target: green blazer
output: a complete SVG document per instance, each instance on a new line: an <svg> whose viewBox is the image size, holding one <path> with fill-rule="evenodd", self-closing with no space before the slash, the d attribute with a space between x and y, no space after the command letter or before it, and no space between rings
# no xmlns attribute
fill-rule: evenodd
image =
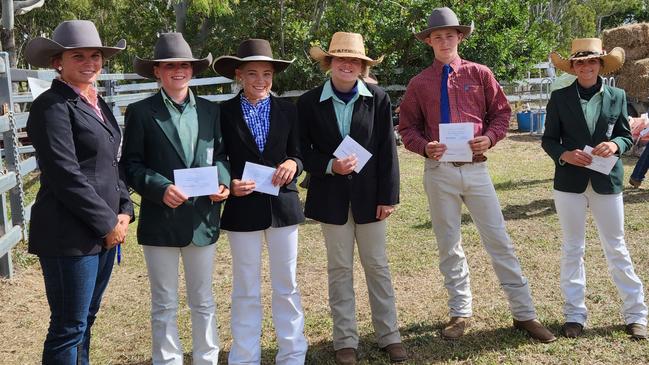
<svg viewBox="0 0 649 365"><path fill-rule="evenodd" d="M145 245L182 247L192 243L201 246L209 245L217 241L219 234L221 203L214 203L206 196L191 198L177 208L173 209L164 204L162 200L166 188L173 183L173 170L194 167L217 166L219 183L229 187L230 181L229 166L222 141L219 106L207 100L195 97L199 126L194 161L186 161L178 133L172 122L167 108L163 102L162 96L159 91L156 95L129 105L125 115L125 129L121 160L126 176L127 184L142 196L137 233L139 243Z"/></svg>
<svg viewBox="0 0 649 365"><path fill-rule="evenodd" d="M611 141L618 145L618 150L616 154L620 156L632 146L631 133L627 118L627 104L624 90L604 85L602 108L593 135L590 135L581 106L575 82L569 86L553 91L547 107L547 111L544 134L542 138L542 147L555 162L554 189L565 192L583 193L587 187L589 180L595 192L602 194L609 194L620 193L623 188L623 163L619 159L608 176L586 168L572 165L567 163L559 162L560 157L563 152L578 149L582 149L587 145L594 147L603 141Z"/></svg>

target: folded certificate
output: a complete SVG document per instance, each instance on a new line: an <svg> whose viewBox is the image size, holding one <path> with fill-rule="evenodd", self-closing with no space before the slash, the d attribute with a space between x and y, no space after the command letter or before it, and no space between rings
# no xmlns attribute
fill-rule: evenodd
<svg viewBox="0 0 649 365"><path fill-rule="evenodd" d="M605 175L609 175L612 169L619 158L619 157L613 155L609 157L604 158L604 157L592 155L593 147L586 145L583 150L586 153L590 154L592 158L592 161L590 165L584 166L587 168L601 173Z"/></svg>
<svg viewBox="0 0 649 365"><path fill-rule="evenodd" d="M189 197L203 196L215 194L219 192L218 174L218 170L216 166L211 166L205 167L183 169L178 169L174 170L174 183L183 193Z"/></svg>
<svg viewBox="0 0 649 365"><path fill-rule="evenodd" d="M253 180L255 183L255 191L276 196L279 194L279 186L272 185L272 179L276 169L268 166L247 162L246 161L241 180Z"/></svg>
<svg viewBox="0 0 649 365"><path fill-rule="evenodd" d="M439 142L446 145L447 149L440 159L439 161L446 162L471 162L473 158L473 154L468 142L474 138L474 127L473 123L444 123L439 125L440 138Z"/></svg>
<svg viewBox="0 0 649 365"><path fill-rule="evenodd" d="M342 159L347 157L355 153L357 159L357 163L354 171L359 173L368 161L373 155L352 138L348 134L336 149L333 154L336 158Z"/></svg>

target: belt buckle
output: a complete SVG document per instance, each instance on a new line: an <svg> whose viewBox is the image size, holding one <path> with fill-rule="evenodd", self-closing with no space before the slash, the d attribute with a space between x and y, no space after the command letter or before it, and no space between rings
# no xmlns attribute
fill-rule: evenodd
<svg viewBox="0 0 649 365"><path fill-rule="evenodd" d="M455 167L460 167L466 164L472 163L470 162L452 162L452 165Z"/></svg>

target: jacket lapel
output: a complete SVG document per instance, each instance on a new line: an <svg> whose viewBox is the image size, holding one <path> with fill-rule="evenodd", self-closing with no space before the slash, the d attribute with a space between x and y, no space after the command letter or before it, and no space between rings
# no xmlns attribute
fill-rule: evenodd
<svg viewBox="0 0 649 365"><path fill-rule="evenodd" d="M611 114L612 110L617 110L617 106L616 103L619 102L615 96L611 92L608 86L604 86L604 89L602 95L602 105L601 109L595 129L592 137L598 136L605 135L607 131L609 123L609 118L612 118ZM615 122L617 119L615 117Z"/></svg>
<svg viewBox="0 0 649 365"><path fill-rule="evenodd" d="M322 115L323 125L324 132L333 137L337 145L341 142L343 138L337 123L337 119L334 107L334 102L332 98L330 98L319 103L317 108L321 110L318 114Z"/></svg>
<svg viewBox="0 0 649 365"><path fill-rule="evenodd" d="M171 120L171 117L168 110L163 102L161 92L159 91L152 100L151 109L152 107L152 116L167 138L178 155L188 169L190 166L186 160L183 148L177 131Z"/></svg>
<svg viewBox="0 0 649 365"><path fill-rule="evenodd" d="M577 89L577 80L572 84L570 93L566 104L573 115L572 122L570 128L574 128L578 130L586 144L592 145L592 137L588 128L587 124L581 105L581 101L578 94Z"/></svg>
<svg viewBox="0 0 649 365"><path fill-rule="evenodd" d="M368 113L370 112L366 102L367 97L360 95L355 103L350 129L350 137L362 145L365 145L372 133L373 122L373 118L369 118Z"/></svg>
<svg viewBox="0 0 649 365"><path fill-rule="evenodd" d="M268 151L272 149L272 144L278 140L279 140L279 134L283 132L284 128L283 117L284 114L279 103L277 103L275 98L271 96L271 100L270 121L269 130L264 150L264 155Z"/></svg>

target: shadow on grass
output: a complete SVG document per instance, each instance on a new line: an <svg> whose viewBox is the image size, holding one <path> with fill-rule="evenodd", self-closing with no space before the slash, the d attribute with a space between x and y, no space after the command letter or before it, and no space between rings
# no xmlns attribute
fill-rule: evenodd
<svg viewBox="0 0 649 365"><path fill-rule="evenodd" d="M623 199L625 204L646 203L649 199L649 190L645 189L628 188L624 190Z"/></svg>
<svg viewBox="0 0 649 365"><path fill-rule="evenodd" d="M444 340L440 336L440 331L445 322L438 322L432 323L415 323L400 328L402 340L408 352L409 359L405 364L424 364L453 361L465 361L478 358L484 353L507 353L511 350L534 342L524 332L517 330L510 326L474 331L469 328L468 332L460 339L453 341ZM563 342L584 341L590 338L598 338L626 337L623 324L597 327L587 327L581 339L568 339L558 336L562 323L554 321L544 323L558 338L557 343ZM359 364L390 364L387 354L378 348L373 334L369 334L360 338L358 350ZM305 363L312 365L322 365L335 364L333 346L330 340L310 343ZM276 349L262 348L262 364L273 364L277 352ZM226 364L229 352L221 351L219 357L219 363ZM151 360L123 363L127 365L151 365ZM190 365L192 361L191 353L184 353L183 364ZM537 346L552 346L552 345L536 343Z"/></svg>
<svg viewBox="0 0 649 365"><path fill-rule="evenodd" d="M506 205L502 210L503 215L505 220L533 219L550 215L556 213L554 205L553 199L539 199L526 204L517 205L513 204ZM627 200L626 194L625 196L624 201L630 203L638 201L646 201L649 197L649 191L644 194L635 194L638 195L642 195L642 197L633 195ZM410 226L415 229L431 229L432 225L430 220L426 220L428 221ZM461 225L470 224L472 220L471 216L467 213L463 213L461 219Z"/></svg>
<svg viewBox="0 0 649 365"><path fill-rule="evenodd" d="M528 133L530 132L513 132L513 134L510 130L510 134L508 134L507 138L513 141L520 142L531 142L540 144L541 142L541 135L533 135Z"/></svg>
<svg viewBox="0 0 649 365"><path fill-rule="evenodd" d="M511 349L527 344L531 341L527 335L510 327L497 328L483 331L468 331L466 335L456 341L450 341L442 339L439 334L444 322L435 323L416 323L400 328L402 340L409 354L408 364L423 364L452 361L463 361L478 358L482 353L497 352L504 353ZM390 364L387 354L378 348L374 336L370 334L361 338L358 350L359 363L364 364ZM331 340L310 344L306 364L334 364L334 353Z"/></svg>
<svg viewBox="0 0 649 365"><path fill-rule="evenodd" d="M512 190L520 188L527 188L538 185L545 184L553 181L553 178L546 178L548 179L524 180L513 181L511 180L494 184L494 188L498 191Z"/></svg>

